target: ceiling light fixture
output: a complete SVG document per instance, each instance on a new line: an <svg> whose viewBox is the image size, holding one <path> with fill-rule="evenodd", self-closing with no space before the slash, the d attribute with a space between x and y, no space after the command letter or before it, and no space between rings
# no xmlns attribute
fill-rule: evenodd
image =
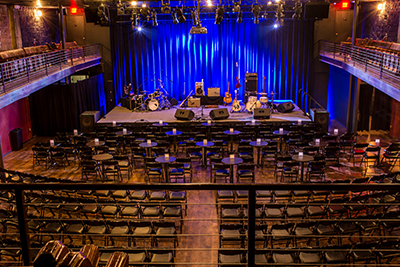
<svg viewBox="0 0 400 267"><path fill-rule="evenodd" d="M259 24L259 18L261 10L261 7L259 5L255 5L252 7L252 11L254 19L254 24Z"/></svg>
<svg viewBox="0 0 400 267"><path fill-rule="evenodd" d="M133 6L137 6L137 2L136 1L132 1L131 4Z"/></svg>
<svg viewBox="0 0 400 267"><path fill-rule="evenodd" d="M132 23L132 27L134 27L138 26L139 18L138 14L136 13L132 13L131 18Z"/></svg>
<svg viewBox="0 0 400 267"><path fill-rule="evenodd" d="M97 14L100 19L100 25L102 25L104 26L108 24L109 20L108 11L107 7L103 4L100 4L98 7L98 9Z"/></svg>
<svg viewBox="0 0 400 267"><path fill-rule="evenodd" d="M201 23L199 15L200 9L200 5L199 1L201 0L198 0L197 3L197 9L192 13L193 25L194 25L190 30L190 34L207 34L207 30L206 28L201 26Z"/></svg>

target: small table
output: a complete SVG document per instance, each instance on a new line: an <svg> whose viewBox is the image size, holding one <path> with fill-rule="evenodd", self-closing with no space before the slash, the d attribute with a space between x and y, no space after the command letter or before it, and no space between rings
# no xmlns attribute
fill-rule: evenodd
<svg viewBox="0 0 400 267"><path fill-rule="evenodd" d="M214 144L214 142L212 142L208 141L205 145L204 142L200 141L201 142L197 142L196 145L202 147L202 151L203 163L203 167L206 167L206 157L205 148L208 147L213 146Z"/></svg>
<svg viewBox="0 0 400 267"><path fill-rule="evenodd" d="M166 135L173 136L174 138L174 145L173 143L174 152L177 153L176 148L176 136L178 136L182 134L182 132L181 131L177 131L174 133L173 131L170 131L166 132Z"/></svg>
<svg viewBox="0 0 400 267"><path fill-rule="evenodd" d="M328 145L328 142L320 140L319 144L316 143L315 140L309 143L309 145L313 147L318 147L318 153L322 152L321 151L321 147L322 148Z"/></svg>
<svg viewBox="0 0 400 267"><path fill-rule="evenodd" d="M268 142L262 141L260 142L254 141L253 141L248 144L256 148L257 150L257 166L260 166L260 157L261 147L268 145Z"/></svg>
<svg viewBox="0 0 400 267"><path fill-rule="evenodd" d="M233 136L238 135L242 132L235 130L232 132L231 133L229 129L228 131L224 131L225 134L230 135L231 139L230 151L233 151Z"/></svg>
<svg viewBox="0 0 400 267"><path fill-rule="evenodd" d="M140 147L144 147L146 150L146 156L150 156L151 154L151 148L156 146L159 145L155 142L151 142L149 145L147 142L144 142L139 144Z"/></svg>
<svg viewBox="0 0 400 267"><path fill-rule="evenodd" d="M225 164L230 165L230 181L232 184L234 179L233 172L233 166L239 164L243 162L243 159L236 157L232 159L229 157L225 158L223 158L222 161Z"/></svg>
<svg viewBox="0 0 400 267"><path fill-rule="evenodd" d="M93 156L92 159L96 161L102 162L107 160L111 160L113 157L113 155L106 153L102 153L104 154L98 154ZM103 178L105 178L104 173L104 167L102 163L101 166L101 173Z"/></svg>
<svg viewBox="0 0 400 267"><path fill-rule="evenodd" d="M298 155L296 155L292 156L292 158L293 160L301 163L301 181L303 181L304 171L304 164L305 162L309 162L315 159L313 158L315 157L308 155L303 155L303 157L299 157Z"/></svg>
<svg viewBox="0 0 400 267"><path fill-rule="evenodd" d="M278 130L277 130L273 132L273 134L278 136L279 137L280 149L280 153L282 150L282 138L283 136L287 136L290 132L291 131L284 130L281 132Z"/></svg>
<svg viewBox="0 0 400 267"><path fill-rule="evenodd" d="M100 141L97 143L94 141L89 141L91 142L87 142L86 145L90 147L95 147L102 146L106 143L104 141Z"/></svg>
<svg viewBox="0 0 400 267"><path fill-rule="evenodd" d="M207 127L207 138L211 139L211 127L215 126L217 124L213 122L209 124L206 122L205 123L201 123L201 125Z"/></svg>
<svg viewBox="0 0 400 267"><path fill-rule="evenodd" d="M156 157L155 161L161 163L163 167L164 176L166 183L169 179L168 170L168 165L170 162L174 162L176 159L175 157L171 157L171 156L167 158L165 157L166 156Z"/></svg>
<svg viewBox="0 0 400 267"><path fill-rule="evenodd" d="M168 126L168 123L163 122L162 124L158 123L154 123L151 125L158 127L159 127L159 131L160 133L163 126Z"/></svg>
<svg viewBox="0 0 400 267"><path fill-rule="evenodd" d="M125 133L122 131L118 131L114 133L119 136L131 135L133 133L130 131L126 131L126 133Z"/></svg>

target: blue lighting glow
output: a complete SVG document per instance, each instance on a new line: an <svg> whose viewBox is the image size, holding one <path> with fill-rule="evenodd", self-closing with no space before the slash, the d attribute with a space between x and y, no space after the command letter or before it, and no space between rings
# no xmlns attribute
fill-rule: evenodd
<svg viewBox="0 0 400 267"><path fill-rule="evenodd" d="M279 26L276 22L273 26L275 29L279 27Z"/></svg>
<svg viewBox="0 0 400 267"><path fill-rule="evenodd" d="M140 26L136 29L140 32L142 31L142 27Z"/></svg>

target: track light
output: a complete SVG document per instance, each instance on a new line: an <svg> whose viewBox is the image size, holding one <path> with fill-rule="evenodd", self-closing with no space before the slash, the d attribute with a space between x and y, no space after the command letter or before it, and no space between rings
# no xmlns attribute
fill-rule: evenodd
<svg viewBox="0 0 400 267"><path fill-rule="evenodd" d="M139 11L141 15L145 20L149 21L150 12L149 9L146 5L147 4L143 4Z"/></svg>
<svg viewBox="0 0 400 267"><path fill-rule="evenodd" d="M162 13L171 13L170 1L169 1L165 3L163 2L165 1L162 1L162 5L161 10Z"/></svg>
<svg viewBox="0 0 400 267"><path fill-rule="evenodd" d="M158 14L154 11L151 15L152 25L152 26L156 27L154 26L158 26L157 15Z"/></svg>
<svg viewBox="0 0 400 267"><path fill-rule="evenodd" d="M278 2L277 10L275 14L275 16L281 27L282 25L283 27L283 20L285 16L283 7L283 3L281 2L282 1Z"/></svg>
<svg viewBox="0 0 400 267"><path fill-rule="evenodd" d="M192 20L193 26L195 26L199 23L198 22L196 11L192 11L191 17L192 15Z"/></svg>
<svg viewBox="0 0 400 267"><path fill-rule="evenodd" d="M239 2L233 2L234 7L233 7L232 11L236 13L240 12L241 8L240 3L241 5L241 1L237 1Z"/></svg>
<svg viewBox="0 0 400 267"><path fill-rule="evenodd" d="M242 23L243 21L243 15L242 11L239 11L237 19L237 23Z"/></svg>
<svg viewBox="0 0 400 267"><path fill-rule="evenodd" d="M134 27L138 26L139 17L137 13L132 13L131 18L132 23L132 27Z"/></svg>
<svg viewBox="0 0 400 267"><path fill-rule="evenodd" d="M107 24L109 20L107 12L107 7L103 4L102 4L98 6L98 9L97 14L100 19L100 25L105 25Z"/></svg>
<svg viewBox="0 0 400 267"><path fill-rule="evenodd" d="M218 7L216 11L216 13L215 24L220 25L221 21L222 22L224 15L224 8L222 7Z"/></svg>
<svg viewBox="0 0 400 267"><path fill-rule="evenodd" d="M259 18L261 10L261 7L258 5L254 5L252 9L252 11L254 19L254 24L259 24Z"/></svg>
<svg viewBox="0 0 400 267"><path fill-rule="evenodd" d="M174 13L171 13L172 19L174 24L178 24L179 22L177 18L176 13L172 12Z"/></svg>
<svg viewBox="0 0 400 267"><path fill-rule="evenodd" d="M292 19L297 20L301 19L302 9L302 2L301 4L300 0L297 0L294 7L293 6L294 12L294 13L292 17Z"/></svg>
<svg viewBox="0 0 400 267"><path fill-rule="evenodd" d="M179 23L184 23L186 21L186 17L184 16L182 8L176 8L175 12L176 14L177 20L178 18Z"/></svg>

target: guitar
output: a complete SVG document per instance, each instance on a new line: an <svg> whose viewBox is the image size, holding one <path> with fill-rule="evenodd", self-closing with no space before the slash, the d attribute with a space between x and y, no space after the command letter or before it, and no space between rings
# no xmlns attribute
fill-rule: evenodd
<svg viewBox="0 0 400 267"><path fill-rule="evenodd" d="M241 107L239 101L237 99L237 90L235 90L235 97L232 104L232 111L233 111L237 112L241 110Z"/></svg>
<svg viewBox="0 0 400 267"><path fill-rule="evenodd" d="M186 98L186 100L185 98L179 106L180 107L182 107L193 93L193 89Z"/></svg>
<svg viewBox="0 0 400 267"><path fill-rule="evenodd" d="M239 82L239 78L238 75L239 77L238 63L239 62L236 62L237 72L236 80L237 84L236 84L235 88L240 88L241 86Z"/></svg>
<svg viewBox="0 0 400 267"><path fill-rule="evenodd" d="M229 91L225 92L225 96L223 100L224 100L225 104L225 106L230 103L232 102L232 98L230 93L229 92L230 83L228 80L228 90Z"/></svg>

